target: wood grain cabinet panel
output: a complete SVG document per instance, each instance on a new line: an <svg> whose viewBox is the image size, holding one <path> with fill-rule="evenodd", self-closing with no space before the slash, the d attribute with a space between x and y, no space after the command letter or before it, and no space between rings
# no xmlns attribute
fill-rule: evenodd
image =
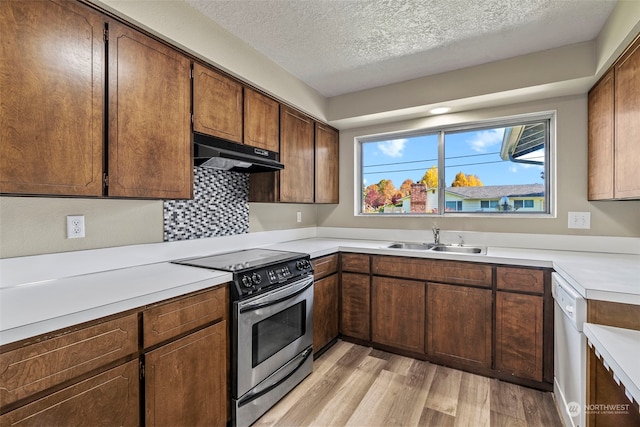
<svg viewBox="0 0 640 427"><path fill-rule="evenodd" d="M390 256L373 256L373 274L422 280L488 287L492 287L492 269L489 265L461 262L457 262L427 259L413 258Z"/></svg>
<svg viewBox="0 0 640 427"><path fill-rule="evenodd" d="M143 313L143 339L145 348L152 346L215 321L227 318L228 294L228 288L224 286L207 292L179 299L179 300L163 304L147 309Z"/></svg>
<svg viewBox="0 0 640 427"><path fill-rule="evenodd" d="M280 114L279 112L280 104L276 101L252 89L244 87L244 143L248 145L279 153L279 128Z"/></svg>
<svg viewBox="0 0 640 427"><path fill-rule="evenodd" d="M339 332L339 277L336 273L316 281L314 285L313 318L313 349L316 353L323 348L338 336Z"/></svg>
<svg viewBox="0 0 640 427"><path fill-rule="evenodd" d="M243 88L241 84L211 69L195 63L193 67L193 125L194 131L239 143L243 143Z"/></svg>
<svg viewBox="0 0 640 427"><path fill-rule="evenodd" d="M341 312L340 331L343 335L368 341L370 340L370 298L371 294L370 283L370 275L347 273L341 273Z"/></svg>
<svg viewBox="0 0 640 427"><path fill-rule="evenodd" d="M368 255L352 253L341 253L341 267L342 271L350 272L369 273L370 271L370 256Z"/></svg>
<svg viewBox="0 0 640 427"><path fill-rule="evenodd" d="M635 199L640 198L640 181L637 177L640 161L640 37L634 43L615 65L615 154L614 197L620 199Z"/></svg>
<svg viewBox="0 0 640 427"><path fill-rule="evenodd" d="M440 284L428 283L427 288L427 354L447 363L454 361L462 365L490 368L492 363L492 294L490 290Z"/></svg>
<svg viewBox="0 0 640 427"><path fill-rule="evenodd" d="M151 351L145 354L145 418L147 426L226 426L228 409L227 374L228 347L227 342L227 321L222 321L206 328Z"/></svg>
<svg viewBox="0 0 640 427"><path fill-rule="evenodd" d="M338 131L323 124L315 123L315 203L335 204L339 203L339 140Z"/></svg>
<svg viewBox="0 0 640 427"><path fill-rule="evenodd" d="M2 90L0 109L0 192L7 193L95 196L103 195L104 117L105 45L103 39L104 17L76 2L64 1L3 1L0 5L0 86Z"/></svg>
<svg viewBox="0 0 640 427"><path fill-rule="evenodd" d="M333 254L312 260L312 264L314 269L314 279L318 280L324 277L337 272L338 270L338 264L339 254Z"/></svg>
<svg viewBox="0 0 640 427"><path fill-rule="evenodd" d="M425 353L425 308L426 284L422 282L379 277L374 277L372 284L372 300L371 304L372 318L372 342L420 353Z"/></svg>
<svg viewBox="0 0 640 427"><path fill-rule="evenodd" d="M191 62L187 57L159 42L117 22L109 23L109 151L108 158L109 180L109 196L182 199L191 198L193 168L192 164L190 115L191 107L191 87L190 82Z"/></svg>
<svg viewBox="0 0 640 427"><path fill-rule="evenodd" d="M138 316L134 314L74 331L1 354L0 360L0 401L4 406L43 391L92 371L136 352L138 347Z"/></svg>
<svg viewBox="0 0 640 427"><path fill-rule="evenodd" d="M542 294L544 291L544 274L543 270L519 268L499 267L496 270L497 289L531 292Z"/></svg>
<svg viewBox="0 0 640 427"><path fill-rule="evenodd" d="M612 199L614 195L614 186L613 182L614 174L614 72L612 68L591 90L588 96L588 200Z"/></svg>
<svg viewBox="0 0 640 427"><path fill-rule="evenodd" d="M139 375L138 360L134 360L87 379L0 416L0 425L5 426L128 426L140 426L139 417Z"/></svg>
<svg viewBox="0 0 640 427"><path fill-rule="evenodd" d="M496 360L495 367L498 371L537 381L543 381L543 296L517 294L498 291L496 297Z"/></svg>
<svg viewBox="0 0 640 427"><path fill-rule="evenodd" d="M282 106L280 124L281 128L280 161L285 165L284 169L278 172L280 176L280 202L301 203L314 203L314 121L301 113L288 107Z"/></svg>

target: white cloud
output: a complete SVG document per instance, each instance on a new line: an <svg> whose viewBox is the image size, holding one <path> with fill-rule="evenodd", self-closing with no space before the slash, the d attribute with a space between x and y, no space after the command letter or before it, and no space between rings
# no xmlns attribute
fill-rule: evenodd
<svg viewBox="0 0 640 427"><path fill-rule="evenodd" d="M504 133L504 129L493 129L477 132L475 134L475 139L468 141L472 149L477 152L486 152L488 149L490 147L501 144L503 139Z"/></svg>
<svg viewBox="0 0 640 427"><path fill-rule="evenodd" d="M401 157L403 154L403 150L406 143L408 139L398 139L396 140L386 141L378 143L378 149L384 154L390 157Z"/></svg>
<svg viewBox="0 0 640 427"><path fill-rule="evenodd" d="M513 173L517 173L518 169L515 165L513 165L509 167L509 171Z"/></svg>

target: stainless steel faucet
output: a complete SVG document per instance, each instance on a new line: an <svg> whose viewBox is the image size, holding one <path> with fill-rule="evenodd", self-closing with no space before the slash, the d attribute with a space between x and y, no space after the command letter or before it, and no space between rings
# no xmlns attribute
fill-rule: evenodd
<svg viewBox="0 0 640 427"><path fill-rule="evenodd" d="M435 245L439 245L440 243L440 231L439 227L435 226L432 229L434 237L434 243Z"/></svg>

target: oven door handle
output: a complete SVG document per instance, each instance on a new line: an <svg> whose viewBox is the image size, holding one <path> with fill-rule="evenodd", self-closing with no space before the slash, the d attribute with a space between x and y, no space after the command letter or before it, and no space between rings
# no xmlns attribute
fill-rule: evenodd
<svg viewBox="0 0 640 427"><path fill-rule="evenodd" d="M312 355L312 348L309 347L285 365L272 374L271 378L268 378L263 382L267 384L261 383L249 392L238 401L238 406L240 407L245 405L265 394L276 388L292 376L306 361ZM296 361L297 359L298 361L292 369L290 368Z"/></svg>
<svg viewBox="0 0 640 427"><path fill-rule="evenodd" d="M273 293L249 302L243 303L244 302L239 303L239 312L243 313L248 311L252 311L271 306L290 299L300 294L313 285L314 281L313 275L298 281L284 288L279 289Z"/></svg>

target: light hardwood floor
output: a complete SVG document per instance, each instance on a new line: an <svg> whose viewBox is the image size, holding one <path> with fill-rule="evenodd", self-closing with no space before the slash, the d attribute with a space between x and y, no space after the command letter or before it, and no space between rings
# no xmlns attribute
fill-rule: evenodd
<svg viewBox="0 0 640 427"><path fill-rule="evenodd" d="M467 426L506 426L510 427L539 426L549 427L562 425L551 394L409 358L345 342L339 340L334 346L314 362L314 372L295 389L256 422L254 426Z"/></svg>

